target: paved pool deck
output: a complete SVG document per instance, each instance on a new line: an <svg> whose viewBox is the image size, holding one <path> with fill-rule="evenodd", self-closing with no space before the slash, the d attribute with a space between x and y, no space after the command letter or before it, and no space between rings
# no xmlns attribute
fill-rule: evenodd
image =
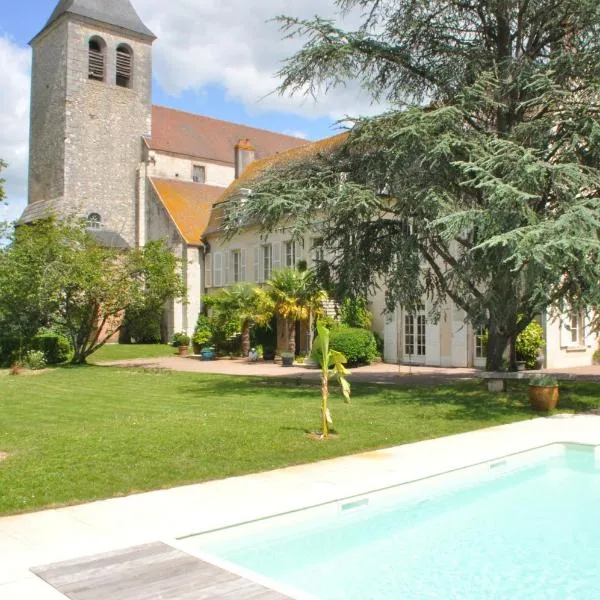
<svg viewBox="0 0 600 600"><path fill-rule="evenodd" d="M106 552L123 550L136 546L161 542L184 552L195 554L185 537L194 534L342 499L472 465L553 443L564 442L600 445L600 415L558 415L548 418L538 418L527 421L289 468L106 500L92 503L0 518L0 599L5 600L64 600L64 596L31 572L32 568ZM286 590L277 589L286 596L301 598Z"/></svg>

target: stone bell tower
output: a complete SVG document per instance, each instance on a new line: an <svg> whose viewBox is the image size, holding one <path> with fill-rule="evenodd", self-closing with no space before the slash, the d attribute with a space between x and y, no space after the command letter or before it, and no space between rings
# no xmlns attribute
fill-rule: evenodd
<svg viewBox="0 0 600 600"><path fill-rule="evenodd" d="M155 37L140 19L129 0L60 0L42 31L30 42L33 49L30 130L29 190L28 205L22 218L25 223L49 215L77 215L87 219L91 227L133 246L136 242L136 210L137 170L141 160L142 137L151 133L152 44Z"/></svg>

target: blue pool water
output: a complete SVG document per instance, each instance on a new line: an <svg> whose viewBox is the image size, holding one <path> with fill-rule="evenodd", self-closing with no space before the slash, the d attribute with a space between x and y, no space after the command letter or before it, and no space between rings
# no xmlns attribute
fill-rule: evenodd
<svg viewBox="0 0 600 600"><path fill-rule="evenodd" d="M529 463L520 458L514 467L512 458L486 465L472 478L444 485L444 476L437 477L429 492L405 494L412 483L398 488L397 498L389 490L380 502L377 494L339 504L328 510L266 520L259 524L190 539L195 548L325 600L341 599L448 600L600 600L600 474L592 447L561 447L557 451Z"/></svg>

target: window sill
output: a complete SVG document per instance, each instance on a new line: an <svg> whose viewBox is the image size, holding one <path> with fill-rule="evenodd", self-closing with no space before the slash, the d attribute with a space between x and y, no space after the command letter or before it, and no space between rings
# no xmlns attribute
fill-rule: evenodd
<svg viewBox="0 0 600 600"><path fill-rule="evenodd" d="M567 352L568 353L582 353L587 351L587 347L585 346L567 346L560 348L563 350Z"/></svg>

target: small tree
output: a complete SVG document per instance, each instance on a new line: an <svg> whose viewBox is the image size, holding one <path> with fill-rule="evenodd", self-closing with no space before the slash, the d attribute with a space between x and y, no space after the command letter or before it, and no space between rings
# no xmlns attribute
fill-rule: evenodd
<svg viewBox="0 0 600 600"><path fill-rule="evenodd" d="M350 385L346 378L349 373L344 366L347 361L345 356L341 353L334 350L330 349L329 342L330 335L328 329L323 324L317 324L317 330L318 334L313 344L312 355L313 360L319 363L321 367L321 393L322 439L327 439L333 423L328 404L329 398L329 379L335 377L339 384L345 402L349 403L350 399L351 389Z"/></svg>
<svg viewBox="0 0 600 600"><path fill-rule="evenodd" d="M311 315L319 315L322 311L322 303L328 297L318 286L314 272L310 270L301 271L290 268L273 271L271 279L266 283L266 289L274 303L275 313L286 321L288 336L288 350L294 355L296 351L295 326L298 320L309 320Z"/></svg>
<svg viewBox="0 0 600 600"><path fill-rule="evenodd" d="M273 303L269 296L260 288L247 283L239 283L227 288L221 289L215 294L204 298L205 305L212 310L216 322L222 326L232 321L238 322L241 334L241 347L243 356L248 356L250 348L250 331L253 325L267 325L272 317L274 309Z"/></svg>
<svg viewBox="0 0 600 600"><path fill-rule="evenodd" d="M19 227L13 236L12 244L0 257L0 319L13 324L14 334L29 341L41 326L57 325L68 335L74 350L73 363L84 364L87 358L122 328L124 311L146 305L151 306L162 305L168 297L182 297L185 288L176 270L177 260L162 242L151 242L145 248L124 252L100 246L87 232L83 223L71 220L60 221L46 220L24 227Z"/></svg>

